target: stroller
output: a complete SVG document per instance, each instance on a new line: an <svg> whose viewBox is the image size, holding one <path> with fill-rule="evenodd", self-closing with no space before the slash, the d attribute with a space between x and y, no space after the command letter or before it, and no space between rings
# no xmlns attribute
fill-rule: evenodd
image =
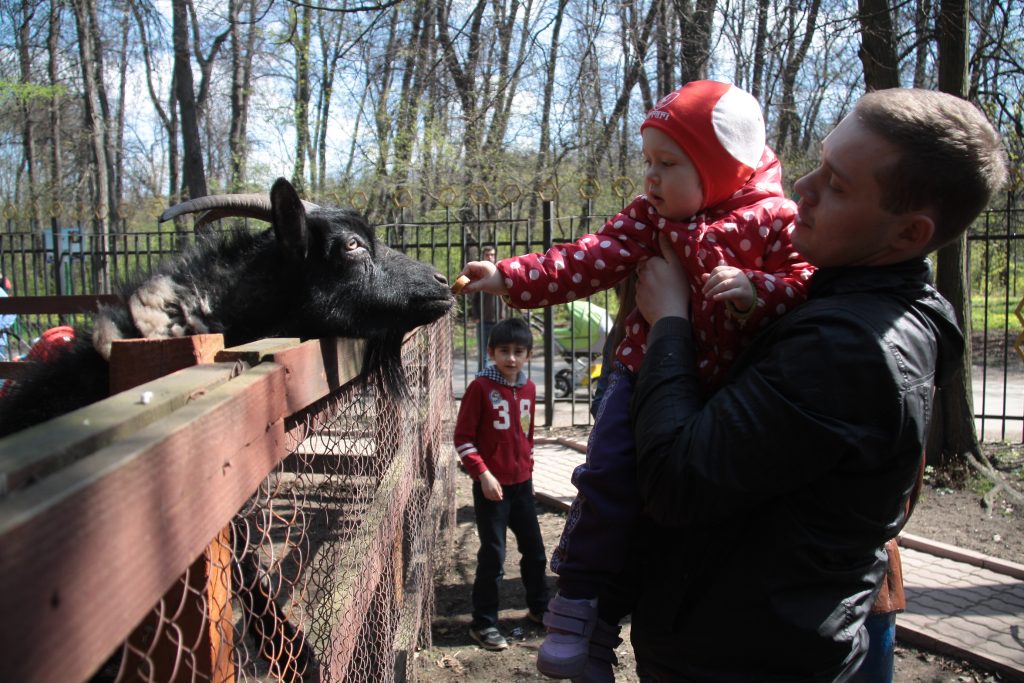
<svg viewBox="0 0 1024 683"><path fill-rule="evenodd" d="M602 357L605 341L612 328L612 318L607 310L586 300L578 300L565 303L569 313L570 323L568 327L554 327L553 332L555 348L569 367L558 370L555 374L555 395L559 398L569 397L576 389L588 387L599 377L602 369Z"/></svg>

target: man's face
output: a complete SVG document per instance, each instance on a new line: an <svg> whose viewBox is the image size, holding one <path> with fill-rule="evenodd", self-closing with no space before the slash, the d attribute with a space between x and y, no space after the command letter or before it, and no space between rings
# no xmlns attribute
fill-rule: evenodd
<svg viewBox="0 0 1024 683"><path fill-rule="evenodd" d="M851 113L823 141L819 167L795 182L794 189L800 198L798 215L792 235L793 246L810 262L817 267L867 265L885 265L905 258L904 254L895 254L891 245L904 226L903 216L881 209L881 189L876 178L877 171L897 161L899 152L893 145L867 128Z"/></svg>
<svg viewBox="0 0 1024 683"><path fill-rule="evenodd" d="M485 248L482 253L483 260L494 262L496 258L496 253L494 249L490 248Z"/></svg>
<svg viewBox="0 0 1024 683"><path fill-rule="evenodd" d="M644 187L648 200L662 217L676 221L687 219L699 211L703 203L703 193L699 175L693 162L683 149L666 134L657 128L649 127L642 130L643 156L645 166Z"/></svg>

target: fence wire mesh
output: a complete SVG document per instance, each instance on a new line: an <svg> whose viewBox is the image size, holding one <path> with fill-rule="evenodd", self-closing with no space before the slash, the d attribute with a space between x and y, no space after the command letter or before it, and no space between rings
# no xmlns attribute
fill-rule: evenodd
<svg viewBox="0 0 1024 683"><path fill-rule="evenodd" d="M442 549L454 528L455 466L450 437L452 424L450 320L442 320L413 334L403 347L403 365L408 385L407 397L390 396L379 386L349 386L291 416L286 423L290 454L267 476L253 496L102 669L96 680L135 681L314 681L385 682L411 680L415 676L411 652L430 643L434 572L443 566Z"/></svg>

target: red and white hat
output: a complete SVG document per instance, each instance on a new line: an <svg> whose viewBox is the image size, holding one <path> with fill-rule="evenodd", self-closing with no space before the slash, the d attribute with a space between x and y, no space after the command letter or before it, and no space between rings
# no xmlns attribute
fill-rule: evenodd
<svg viewBox="0 0 1024 683"><path fill-rule="evenodd" d="M752 95L732 84L703 80L689 82L678 90L663 97L648 114L640 129L654 127L664 132L685 151L696 167L703 187L704 206L713 206L732 196L750 177L757 167L763 153L766 140L764 121L759 103Z"/></svg>

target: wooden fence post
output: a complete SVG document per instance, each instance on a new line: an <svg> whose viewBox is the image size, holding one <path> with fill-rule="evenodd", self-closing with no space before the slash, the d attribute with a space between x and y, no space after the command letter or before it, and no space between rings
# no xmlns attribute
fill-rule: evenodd
<svg viewBox="0 0 1024 683"><path fill-rule="evenodd" d="M128 680L134 679L133 671L148 668L144 661L144 652L152 666L150 674L154 680L193 681L196 674L217 683L232 683L235 679L231 606L232 574L232 549L231 528L229 524L214 538L206 549L187 570L185 580L176 580L162 598L167 609L162 616L151 612L129 637L125 661L121 666ZM116 340L112 345L110 361L110 385L112 394L122 392L180 369L214 361L216 354L224 348L223 335L217 334L167 339ZM192 670L181 658L186 649L193 651Z"/></svg>

